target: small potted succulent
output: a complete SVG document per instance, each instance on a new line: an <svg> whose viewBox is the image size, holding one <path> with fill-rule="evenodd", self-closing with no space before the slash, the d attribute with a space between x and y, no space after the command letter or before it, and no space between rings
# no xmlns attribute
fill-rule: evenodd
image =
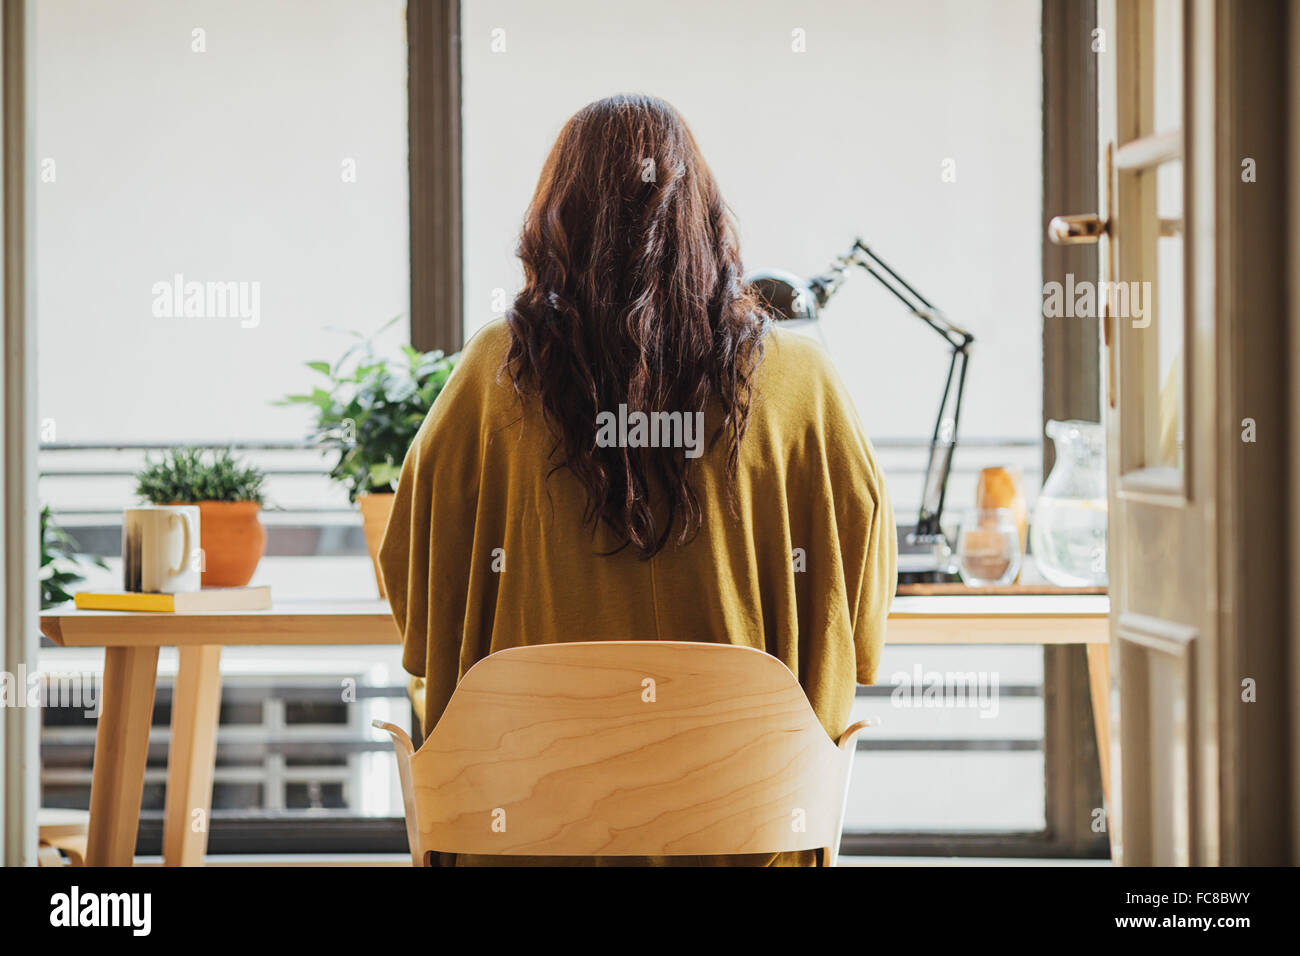
<svg viewBox="0 0 1300 956"><path fill-rule="evenodd" d="M290 395L276 405L308 404L315 407L315 423L309 437L338 457L328 475L347 489L349 500L358 504L381 598L386 596L378 565L378 551L391 511L393 498L404 457L428 411L450 377L459 356L436 351L423 352L403 345L401 358L388 358L377 353L373 336L356 342L337 362L313 361L306 365L325 378L324 387L315 387L310 394Z"/></svg>
<svg viewBox="0 0 1300 956"><path fill-rule="evenodd" d="M171 448L157 463L147 456L145 467L137 475L137 495L147 503L158 505L197 505L200 513L200 545L203 556L201 578L203 587L243 587L251 580L265 548L266 534L259 517L264 501L264 473L257 468L243 464L230 449L191 448Z"/></svg>

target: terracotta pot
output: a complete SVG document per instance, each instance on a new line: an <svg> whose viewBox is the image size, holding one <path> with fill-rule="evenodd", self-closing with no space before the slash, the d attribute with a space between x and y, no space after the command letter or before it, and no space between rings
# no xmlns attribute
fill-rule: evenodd
<svg viewBox="0 0 1300 956"><path fill-rule="evenodd" d="M250 501L232 502L204 501L196 503L200 513L200 546L203 552L201 582L203 587L241 587L247 585L252 578L264 552L267 534L260 521L260 505Z"/></svg>
<svg viewBox="0 0 1300 956"><path fill-rule="evenodd" d="M358 496L358 501L363 523L363 528L376 579L380 598L385 600L387 596L379 565L379 551L389 519L395 497L394 493L371 493Z"/></svg>

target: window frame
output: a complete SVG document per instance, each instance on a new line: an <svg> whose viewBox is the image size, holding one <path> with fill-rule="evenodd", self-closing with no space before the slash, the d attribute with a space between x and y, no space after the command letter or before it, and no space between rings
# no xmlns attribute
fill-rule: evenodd
<svg viewBox="0 0 1300 956"><path fill-rule="evenodd" d="M417 348L455 351L463 345L460 3L456 0L410 0L407 7L411 295L411 341ZM1045 829L1032 831L983 831L845 832L840 852L848 855L1105 858L1109 854L1106 834L1093 832L1094 811L1103 804L1083 647L1044 647ZM1043 222L1060 209L1094 210L1097 201L1096 66L1090 39L1096 24L1095 0L1042 0L1043 157ZM296 820L250 814L214 816L210 823L209 854L276 853L407 853L405 822L401 817L349 816ZM1043 324L1043 418L1098 418L1100 369L1096 320L1076 319ZM1043 242L1043 281L1058 280L1067 271L1094 282L1098 275L1094 246L1057 247ZM137 854L161 853L162 820L147 814L141 821ZM1053 447L1043 442L1044 476L1051 470Z"/></svg>

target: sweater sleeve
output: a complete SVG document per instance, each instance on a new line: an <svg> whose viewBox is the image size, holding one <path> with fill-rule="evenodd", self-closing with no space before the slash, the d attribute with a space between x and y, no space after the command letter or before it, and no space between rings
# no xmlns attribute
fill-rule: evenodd
<svg viewBox="0 0 1300 956"><path fill-rule="evenodd" d="M886 621L897 584L897 536L893 509L887 486L875 463L874 454L868 442L866 448L869 465L874 477L871 487L871 508L861 533L861 563L857 575L857 605L853 617L853 626L858 684L874 684L885 639Z"/></svg>
<svg viewBox="0 0 1300 956"><path fill-rule="evenodd" d="M379 553L379 563L392 612L402 638L404 669L414 677L427 679L425 715L439 715L459 679L462 637L467 609L482 456L483 395L496 373L478 338L471 341L420 428L405 457L390 518Z"/></svg>
<svg viewBox="0 0 1300 956"><path fill-rule="evenodd" d="M825 402L827 458L833 465L828 476L835 507L845 593L848 602L853 637L857 683L874 684L885 639L887 617L897 585L897 536L893 507L888 488L852 399L835 369L826 359L827 393Z"/></svg>

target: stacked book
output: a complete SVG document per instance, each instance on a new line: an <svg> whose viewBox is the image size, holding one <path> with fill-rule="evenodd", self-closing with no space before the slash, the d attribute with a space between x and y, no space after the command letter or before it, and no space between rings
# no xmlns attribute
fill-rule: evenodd
<svg viewBox="0 0 1300 956"><path fill-rule="evenodd" d="M94 592L79 592L74 595L76 609L88 610L127 611L182 613L264 610L271 607L271 590L269 586L205 588L198 591L177 593L151 593L120 591Z"/></svg>

